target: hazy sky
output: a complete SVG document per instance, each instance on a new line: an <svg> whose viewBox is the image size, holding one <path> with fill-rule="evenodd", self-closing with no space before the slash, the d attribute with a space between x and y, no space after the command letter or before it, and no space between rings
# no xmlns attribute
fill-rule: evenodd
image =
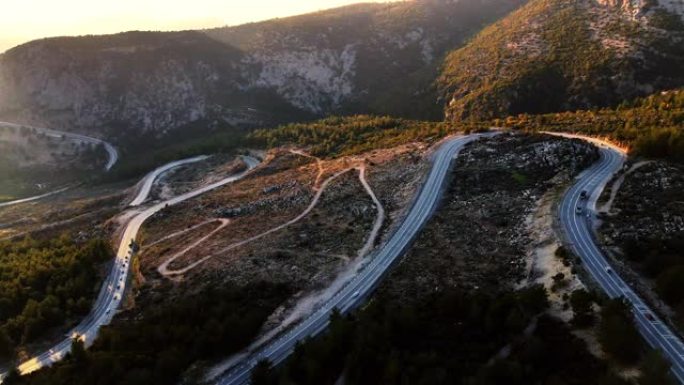
<svg viewBox="0 0 684 385"><path fill-rule="evenodd" d="M383 2L387 0L2 0L2 10L0 14L0 52L27 41L43 37L55 36L112 33L130 30L173 30L203 28L237 24L305 13L360 2Z"/></svg>

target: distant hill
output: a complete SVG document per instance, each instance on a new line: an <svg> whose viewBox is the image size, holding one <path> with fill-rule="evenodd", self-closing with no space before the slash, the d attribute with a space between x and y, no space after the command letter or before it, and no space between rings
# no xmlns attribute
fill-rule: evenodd
<svg viewBox="0 0 684 385"><path fill-rule="evenodd" d="M131 32L112 35L38 40L15 48L0 56L0 118L90 132L122 139L146 136L157 137L174 134L177 130L219 127L262 127L290 121L307 120L331 114L365 113L388 114L421 119L442 119L442 107L438 102L434 82L446 53L462 45L482 28L518 7L525 0L417 0L387 4L361 4L300 16L220 29L166 33L150 32Z"/></svg>
<svg viewBox="0 0 684 385"><path fill-rule="evenodd" d="M523 113L540 113L610 106L660 90L674 88L684 84L684 0L531 0L528 4L484 30L467 45L450 53L438 81L447 119L452 120L496 118Z"/></svg>

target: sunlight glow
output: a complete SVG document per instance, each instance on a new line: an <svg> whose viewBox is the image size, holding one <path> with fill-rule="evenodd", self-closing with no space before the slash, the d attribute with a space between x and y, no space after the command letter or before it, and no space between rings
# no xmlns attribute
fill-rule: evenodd
<svg viewBox="0 0 684 385"><path fill-rule="evenodd" d="M230 0L114 0L3 0L2 12L0 12L0 52L27 41L44 37L70 35L101 34L113 33L130 30L158 30L162 31L207 28L238 24L294 15L336 7L359 2L386 2L382 0Z"/></svg>

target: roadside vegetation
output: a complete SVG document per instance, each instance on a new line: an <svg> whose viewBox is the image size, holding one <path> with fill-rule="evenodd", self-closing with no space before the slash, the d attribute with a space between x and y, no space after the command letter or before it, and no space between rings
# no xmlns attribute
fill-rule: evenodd
<svg viewBox="0 0 684 385"><path fill-rule="evenodd" d="M53 327L62 326L66 322L77 320L87 314L90 310L92 301L99 288L98 266L108 259L111 254L108 244L99 238L85 242L78 241L68 233L52 239L40 240L27 237L17 241L0 241L0 358L4 361L14 358L18 350L49 332Z"/></svg>
<svg viewBox="0 0 684 385"><path fill-rule="evenodd" d="M120 138L117 144L121 148L122 152L119 162L114 166L112 170L100 178L98 182L110 182L139 177L159 166L172 161L199 155L209 155L217 153L232 153L246 145L245 139L247 132L224 128L209 129L194 126L183 130L174 131L160 139L153 136L132 139Z"/></svg>
<svg viewBox="0 0 684 385"><path fill-rule="evenodd" d="M80 143L61 137L53 137L43 134L31 129L20 129L13 126L7 127L0 125L0 191L0 202L12 200L45 193L68 184L74 184L90 177L93 171L100 172L104 166L107 156L105 149L101 146Z"/></svg>
<svg viewBox="0 0 684 385"><path fill-rule="evenodd" d="M494 121L493 125L523 130L546 131L577 132L588 135L607 137L630 147L633 155L664 159L677 162L684 162L684 90L675 90L649 96L620 104L617 108L609 109L588 110L538 115L525 114Z"/></svg>
<svg viewBox="0 0 684 385"><path fill-rule="evenodd" d="M479 385L544 383L569 385L573 384L628 385L632 383L613 374L610 364L591 355L583 342L574 335L568 325L544 313L547 308L546 295L543 287L534 286L498 295L452 291L429 295L402 304L382 295L366 308L351 316L332 315L330 327L324 335L297 346L294 353L282 367L276 370L263 361L252 374L252 385L296 384L301 385L335 384L342 376L347 384L456 384ZM625 349L636 348L628 359L642 357L641 339L623 311L614 316L606 310L606 317L614 317L604 326L606 338ZM641 377L639 384L654 384L653 379L669 379L666 368L661 365ZM636 345L623 344L636 335ZM628 338L619 333L628 331Z"/></svg>
<svg viewBox="0 0 684 385"><path fill-rule="evenodd" d="M308 148L313 155L329 158L360 153L381 148L389 148L415 141L433 142L441 139L449 134L464 130L470 131L486 127L486 125L474 123L455 126L442 122L415 121L385 116L357 115L342 117L331 117L308 123L296 123L285 125L272 129L256 130L250 137L251 142L256 145L266 146L270 148L286 145L291 145Z"/></svg>
<svg viewBox="0 0 684 385"><path fill-rule="evenodd" d="M291 294L287 286L263 282L242 287L227 285L206 288L180 298L155 306L151 305L142 310L142 315L122 314L113 325L102 328L94 345L86 351L78 349L66 359L51 367L27 376L14 376L7 384L54 385L166 385L178 382L182 373L192 364L200 360L222 357L246 346L254 339L266 319L281 302ZM188 294L193 289L186 287Z"/></svg>

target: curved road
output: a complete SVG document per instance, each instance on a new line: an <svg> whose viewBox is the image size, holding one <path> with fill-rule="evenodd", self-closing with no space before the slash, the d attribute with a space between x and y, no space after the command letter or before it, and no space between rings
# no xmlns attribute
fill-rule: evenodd
<svg viewBox="0 0 684 385"><path fill-rule="evenodd" d="M626 156L621 149L594 139L577 136L569 136L586 140L598 144L602 159L578 176L576 183L567 191L559 207L560 223L568 245L581 258L586 269L610 298L622 297L630 303L639 330L651 347L659 349L671 364L672 372L680 383L684 384L684 345L681 340L648 306L613 269L595 241L591 219L596 211L596 203L601 193L613 175L623 166ZM582 190L587 192L587 198L581 199ZM578 206L583 212L577 213Z"/></svg>
<svg viewBox="0 0 684 385"><path fill-rule="evenodd" d="M248 349L244 356L235 360L236 364L216 381L221 385L249 384L251 370L261 360L267 360L276 365L284 361L293 350L296 343L318 334L327 327L331 312L336 308L345 313L362 303L379 283L387 270L401 255L430 217L435 207L441 192L443 183L452 160L467 143L486 135L482 133L449 139L444 142L434 154L433 166L427 179L408 214L399 228L383 246L376 252L371 261L361 268L356 276L335 295L317 310L285 334L263 346L254 346Z"/></svg>
<svg viewBox="0 0 684 385"><path fill-rule="evenodd" d="M47 128L42 128L0 121L0 126L14 127L20 129L29 129L37 131L53 137L65 137L87 143L97 145L103 145L108 155L108 161L105 167L105 171L109 171L118 160L119 155L117 149L109 143L103 140L79 134L55 130Z"/></svg>
<svg viewBox="0 0 684 385"><path fill-rule="evenodd" d="M65 137L82 142L98 145L102 144L104 147L108 155L108 160L105 166L105 171L109 171L118 160L119 155L117 149L112 145L106 141L84 135L54 130L45 128L41 128L0 121L0 127L14 127L20 129L31 129L53 137ZM8 202L0 203L0 208L2 207L25 203L37 200L60 193L68 189L67 187L40 195L25 198Z"/></svg>
<svg viewBox="0 0 684 385"><path fill-rule="evenodd" d="M162 174L172 169L186 164L198 162L207 159L209 156L203 155L187 159L171 162L156 169L146 175L142 180L140 190L137 195L129 205L130 206L139 206L147 199L154 183Z"/></svg>
<svg viewBox="0 0 684 385"><path fill-rule="evenodd" d="M243 160L247 163L248 167L246 171L154 205L136 214L128 223L121 241L110 273L103 284L92 311L81 323L69 332L65 339L46 352L27 361L18 366L20 374L27 374L58 361L70 351L72 339L77 337L81 339L86 346L90 346L95 339L101 326L106 325L111 321L120 303L122 295L125 291L128 280L130 261L133 251L130 245L137 235L144 222L153 215L166 207L174 205L240 179L260 163L252 157L242 156ZM3 373L0 377L0 382L4 375ZM150 178L152 173L145 177Z"/></svg>

